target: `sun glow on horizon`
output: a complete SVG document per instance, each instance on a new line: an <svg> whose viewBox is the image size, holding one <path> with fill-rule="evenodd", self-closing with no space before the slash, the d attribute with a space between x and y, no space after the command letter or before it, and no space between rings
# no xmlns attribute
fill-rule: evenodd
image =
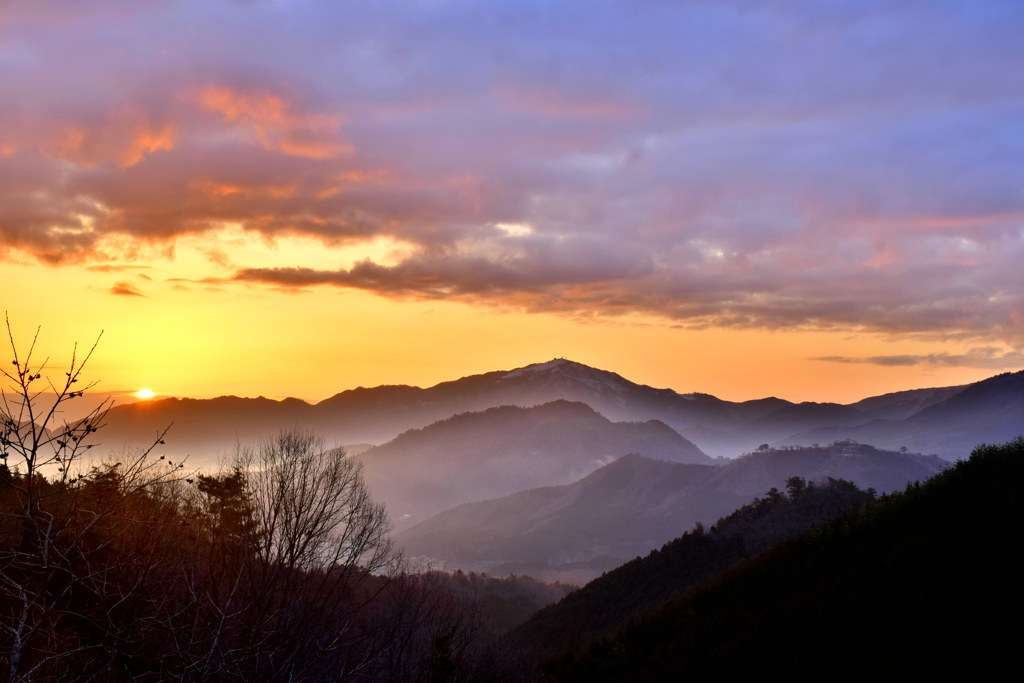
<svg viewBox="0 0 1024 683"><path fill-rule="evenodd" d="M153 391L149 389L143 389L137 392L136 396L141 399L146 399L153 398L155 395Z"/></svg>

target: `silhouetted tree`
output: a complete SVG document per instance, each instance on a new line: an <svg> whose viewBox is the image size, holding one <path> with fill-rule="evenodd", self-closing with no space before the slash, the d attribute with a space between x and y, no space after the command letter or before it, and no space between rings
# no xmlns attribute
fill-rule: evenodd
<svg viewBox="0 0 1024 683"><path fill-rule="evenodd" d="M804 478L797 476L792 476L787 479L786 483L786 487L789 498L792 502L798 502L808 486Z"/></svg>
<svg viewBox="0 0 1024 683"><path fill-rule="evenodd" d="M161 537L152 531L164 522L168 508L164 503L176 483L180 466L170 468L149 458L151 448L116 462L83 470L85 454L92 448L89 437L99 429L111 404L105 401L78 421L62 420L63 408L96 384L83 382L81 374L96 345L81 360L73 350L68 369L57 382L52 380L47 361L34 358L38 332L24 355L20 355L7 319L7 329L13 361L0 369L5 382L0 403L0 455L4 466L0 479L0 658L7 681L76 679L83 675L81 661L90 660L94 666L109 666L138 636L137 630L116 627L124 612L135 607L143 580L160 560L155 548ZM155 438L153 446L162 443L162 434Z"/></svg>

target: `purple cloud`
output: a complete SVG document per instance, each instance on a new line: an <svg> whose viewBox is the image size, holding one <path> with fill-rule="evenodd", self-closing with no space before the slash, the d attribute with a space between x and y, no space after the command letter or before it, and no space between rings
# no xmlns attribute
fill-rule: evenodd
<svg viewBox="0 0 1024 683"><path fill-rule="evenodd" d="M349 269L315 270L302 263L239 270L233 279L289 287L348 286L396 297L451 298L582 315L653 314L688 325L845 328L985 338L1024 346L1024 156L1024 49L1017 33L1024 20L1021 3L730 2L390 2L376 3L112 3L100 6L41 2L33 11L4 6L0 15L0 248L27 251L49 265L97 261L106 236L161 243L235 223L268 237L301 233L338 246L386 236L410 245L413 253L398 264L362 262Z"/></svg>
<svg viewBox="0 0 1024 683"><path fill-rule="evenodd" d="M970 367L997 370L1015 369L1024 366L1024 354L1015 351L1005 352L993 347L981 347L971 349L964 354L939 353L935 354L878 356L858 358L854 357L828 356L813 358L811 360L830 362L879 365L884 366L903 366L926 365L950 367Z"/></svg>

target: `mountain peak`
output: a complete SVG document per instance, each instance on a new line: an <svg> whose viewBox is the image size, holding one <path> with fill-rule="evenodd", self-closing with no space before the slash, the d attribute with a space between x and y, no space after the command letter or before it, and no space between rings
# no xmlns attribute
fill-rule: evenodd
<svg viewBox="0 0 1024 683"><path fill-rule="evenodd" d="M518 377L529 374L547 372L561 365L582 365L562 358L557 358L546 362L528 365L514 370L504 375L502 379Z"/></svg>
<svg viewBox="0 0 1024 683"><path fill-rule="evenodd" d="M585 386L588 391L607 392L618 394L632 390L638 386L617 374L563 358L557 358L546 362L529 365L512 371L503 375L500 380L516 379L521 380L542 379L546 382L550 379Z"/></svg>

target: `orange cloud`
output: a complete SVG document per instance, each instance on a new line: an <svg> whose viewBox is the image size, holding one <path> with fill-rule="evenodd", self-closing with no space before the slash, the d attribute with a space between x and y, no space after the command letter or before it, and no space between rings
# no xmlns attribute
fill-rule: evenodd
<svg viewBox="0 0 1024 683"><path fill-rule="evenodd" d="M336 181L340 185L326 187L317 192L316 196L322 200L337 195L342 186L376 186L394 182L395 178L391 169L381 168L361 171L352 171L344 172L331 176L331 180Z"/></svg>
<svg viewBox="0 0 1024 683"><path fill-rule="evenodd" d="M137 125L134 129L130 144L121 152L120 159L122 166L133 166L143 159L147 154L160 150L170 150L174 147L176 128L172 122L159 129L154 129L145 124Z"/></svg>
<svg viewBox="0 0 1024 683"><path fill-rule="evenodd" d="M392 170L385 168L381 168L364 171L353 171L341 173L334 176L335 179L343 183L350 184L379 184L389 180L392 176Z"/></svg>
<svg viewBox="0 0 1024 683"><path fill-rule="evenodd" d="M226 121L251 130L263 148L287 155L316 159L333 158L353 151L353 145L338 133L342 117L317 114L304 114L293 112L291 103L277 95L261 91L241 92L223 86L209 86L200 91L197 98L200 106L207 110L220 113Z"/></svg>
<svg viewBox="0 0 1024 683"><path fill-rule="evenodd" d="M218 197L223 197L245 192L244 188L234 185L207 181L192 183L190 187L209 196Z"/></svg>
<svg viewBox="0 0 1024 683"><path fill-rule="evenodd" d="M109 291L112 294L122 296L136 296L145 297L131 281L119 281L114 284Z"/></svg>
<svg viewBox="0 0 1024 683"><path fill-rule="evenodd" d="M92 167L104 163L114 163L122 167L134 166L143 160L147 155L160 150L174 149L177 131L176 124L169 122L161 126L152 126L145 112L136 107L126 106L116 110L101 123L94 126L73 125L65 128L49 148L55 155L87 167Z"/></svg>
<svg viewBox="0 0 1024 683"><path fill-rule="evenodd" d="M296 185L271 185L248 188L237 185L207 181L190 183L190 187L208 196L220 198L236 195L247 197L264 195L275 199L293 197L297 190Z"/></svg>

